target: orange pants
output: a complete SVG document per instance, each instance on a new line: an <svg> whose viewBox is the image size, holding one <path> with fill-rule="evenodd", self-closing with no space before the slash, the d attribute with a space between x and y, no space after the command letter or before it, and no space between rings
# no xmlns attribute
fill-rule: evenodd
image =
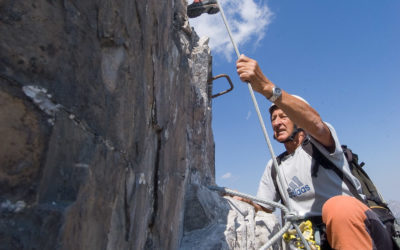
<svg viewBox="0 0 400 250"><path fill-rule="evenodd" d="M375 213L364 204L355 198L347 196L336 196L329 199L324 205L322 209L322 219L326 226L327 239L330 245L333 249L344 250L349 250L386 249L392 249L392 244L391 239L385 228Z"/></svg>

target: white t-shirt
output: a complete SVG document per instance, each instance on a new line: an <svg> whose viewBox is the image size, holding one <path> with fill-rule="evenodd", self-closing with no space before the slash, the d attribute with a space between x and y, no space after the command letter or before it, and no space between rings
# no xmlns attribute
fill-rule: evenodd
<svg viewBox="0 0 400 250"><path fill-rule="evenodd" d="M353 196L347 186L336 173L332 170L319 166L316 178L311 175L312 162L312 158L300 145L293 153L285 156L282 160L279 166L284 177L282 185L283 189L287 191L291 208L299 214L297 215L306 217L315 216L321 216L323 204L330 198L337 195L344 195ZM335 131L330 124L326 123L331 132L333 138L335 142L335 151L331 154L321 144L310 136L310 142L315 145L322 154L326 157L351 180L360 194L362 193L360 183L351 173ZM277 201L281 200L279 192L276 189L271 174L272 158L268 163L260 182L257 197L261 199ZM272 207L265 206L270 209L275 209Z"/></svg>

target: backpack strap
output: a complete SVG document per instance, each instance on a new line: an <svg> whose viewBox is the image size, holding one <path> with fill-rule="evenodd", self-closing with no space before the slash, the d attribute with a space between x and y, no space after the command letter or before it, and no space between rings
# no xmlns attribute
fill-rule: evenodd
<svg viewBox="0 0 400 250"><path fill-rule="evenodd" d="M312 144L310 140L307 141L307 142L302 145L304 151L308 154L313 158L312 173L312 177L317 177L319 166L321 166L327 169L333 170L347 186L352 194L356 198L362 202L365 203L364 199L360 196L352 182L345 176L343 172L318 150L315 145ZM348 159L346 155L345 154L346 159Z"/></svg>
<svg viewBox="0 0 400 250"><path fill-rule="evenodd" d="M275 188L279 193L282 198L282 194L281 194L277 184L277 174L276 170L274 166L272 166L271 171L271 175ZM282 153L276 157L276 158L278 165L278 167L281 163L283 158L287 155L287 151L286 151ZM282 202L283 204L283 199Z"/></svg>

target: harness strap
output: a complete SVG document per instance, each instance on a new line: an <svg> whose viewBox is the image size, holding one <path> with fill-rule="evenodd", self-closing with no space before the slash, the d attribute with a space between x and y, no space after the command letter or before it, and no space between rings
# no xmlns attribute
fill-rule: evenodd
<svg viewBox="0 0 400 250"><path fill-rule="evenodd" d="M345 176L343 172L318 150L315 145L313 145L308 139L308 141L302 144L304 151L308 154L314 159L312 169L312 176L317 178L317 174L319 166L321 166L327 169L333 170L347 186L354 197L361 201L361 202L365 204L366 203L365 201L360 195L353 184L349 179L347 176Z"/></svg>

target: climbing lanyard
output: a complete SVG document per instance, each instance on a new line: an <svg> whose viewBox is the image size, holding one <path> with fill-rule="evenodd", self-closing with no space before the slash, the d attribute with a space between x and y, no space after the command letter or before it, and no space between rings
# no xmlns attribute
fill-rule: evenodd
<svg viewBox="0 0 400 250"><path fill-rule="evenodd" d="M278 167L278 165L274 151L263 120L257 101L255 97L254 92L249 81L247 84L254 106L256 110L261 127L270 152L275 170L278 176L277 184L280 192L282 201L288 206L289 212L293 212L290 205L290 201L285 191L282 186L284 178L283 174ZM238 58L241 57L237 46L234 40L226 18L222 7L218 0L216 0L224 23L228 32L229 36ZM311 249L310 248L305 238L303 237L300 229L296 223L292 223L304 244L307 249ZM269 245L270 242L267 242L261 249L266 249L265 245Z"/></svg>
<svg viewBox="0 0 400 250"><path fill-rule="evenodd" d="M321 250L319 243L315 240L313 226L311 220L307 220L300 223L299 227L302 232L302 234L307 241L308 241L310 245L313 250ZM283 239L288 243L293 245L298 249L304 249L305 247L301 240L297 235L297 234L296 230L289 230L283 235Z"/></svg>

